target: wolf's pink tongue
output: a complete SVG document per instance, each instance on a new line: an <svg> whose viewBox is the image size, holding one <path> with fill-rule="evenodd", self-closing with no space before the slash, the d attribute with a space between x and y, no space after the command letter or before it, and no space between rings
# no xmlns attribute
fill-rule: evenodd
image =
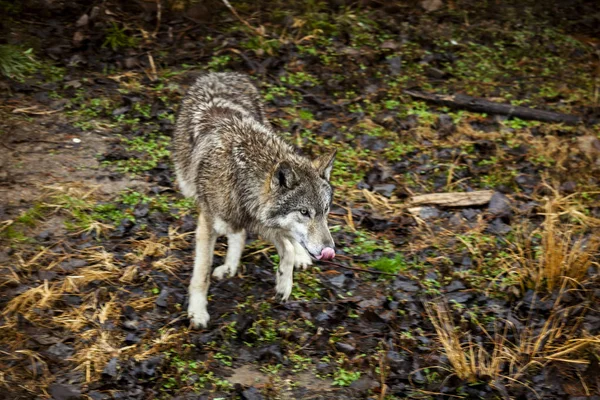
<svg viewBox="0 0 600 400"><path fill-rule="evenodd" d="M335 256L335 252L333 248L327 247L323 249L320 255L319 259L326 260L332 260Z"/></svg>

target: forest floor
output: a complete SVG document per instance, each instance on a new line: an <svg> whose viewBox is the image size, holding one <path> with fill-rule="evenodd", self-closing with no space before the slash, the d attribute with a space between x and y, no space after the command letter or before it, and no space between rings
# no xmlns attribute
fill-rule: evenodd
<svg viewBox="0 0 600 400"><path fill-rule="evenodd" d="M235 14L220 1L192 2L43 1L2 2L0 66L5 76L0 81L0 399L357 399L600 399L600 124L600 24L594 2L443 1L403 2L366 1L345 7L340 2L234 2ZM329 223L338 251L335 263L320 263L305 271L296 271L292 298L284 305L274 301L276 253L269 243L250 237L238 276L211 284L208 329L191 330L185 311L192 263L196 209L181 196L174 181L169 149L178 103L195 76L206 71L237 71L250 74L262 92L270 122L310 158L337 148L332 182L336 190ZM464 94L496 102L579 116L579 124L552 123L479 113L411 98L411 91L450 95ZM492 195L481 204L458 206L419 204L412 199L419 194L485 191ZM225 253L226 242L218 241L215 265Z"/></svg>

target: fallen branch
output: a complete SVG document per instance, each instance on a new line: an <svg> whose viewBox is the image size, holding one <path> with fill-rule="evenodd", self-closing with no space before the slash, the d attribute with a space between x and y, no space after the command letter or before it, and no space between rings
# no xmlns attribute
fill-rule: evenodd
<svg viewBox="0 0 600 400"><path fill-rule="evenodd" d="M405 91L403 92L414 98L457 109L463 109L475 112L493 114L505 115L511 117L515 117L526 120L535 120L544 122L563 123L574 125L582 122L582 118L578 116L560 113L507 104L493 102L483 99L461 94L451 95L444 95L412 91Z"/></svg>
<svg viewBox="0 0 600 400"><path fill-rule="evenodd" d="M479 205L483 205L488 203L492 197L494 192L493 190L482 190L484 191L464 192L442 193L434 193L415 196L410 199L410 203L414 205L428 204L432 204L450 207L459 207Z"/></svg>
<svg viewBox="0 0 600 400"><path fill-rule="evenodd" d="M259 28L255 28L240 16L235 9L230 3L228 0L222 0L223 3L240 22L260 36L264 38L264 31Z"/></svg>

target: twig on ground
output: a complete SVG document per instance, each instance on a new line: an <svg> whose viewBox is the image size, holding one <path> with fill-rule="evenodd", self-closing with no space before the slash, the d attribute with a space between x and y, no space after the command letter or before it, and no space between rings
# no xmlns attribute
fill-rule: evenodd
<svg viewBox="0 0 600 400"><path fill-rule="evenodd" d="M487 204L491 199L494 193L494 190L481 190L483 191L465 192L434 193L414 196L410 199L410 203L415 205L428 204L433 204L451 207L458 207L480 205Z"/></svg>
<svg viewBox="0 0 600 400"><path fill-rule="evenodd" d="M52 114L63 111L63 108L55 110L37 111L38 107L39 106L35 105L33 106L22 108L17 108L12 110L12 113L19 113L35 115L47 115Z"/></svg>
<svg viewBox="0 0 600 400"><path fill-rule="evenodd" d="M152 35L153 38L157 38L156 37L160 28L162 15L162 9L161 0L156 0L157 10L156 19L157 17L156 25L155 29Z"/></svg>
<svg viewBox="0 0 600 400"><path fill-rule="evenodd" d="M260 29L254 27L241 17L233 7L228 0L222 0L222 1L225 5L240 22L260 36L264 36L264 32Z"/></svg>
<svg viewBox="0 0 600 400"><path fill-rule="evenodd" d="M404 90L404 93L416 99L423 100L434 103L457 109L463 109L475 112L505 115L511 117L515 117L527 120L535 120L544 122L559 123L564 123L574 125L583 122L582 118L578 116L542 110L539 110L521 106L515 106L508 104L492 102L484 99L461 94L451 95L443 95L430 93Z"/></svg>
<svg viewBox="0 0 600 400"><path fill-rule="evenodd" d="M152 56L149 52L148 54L148 58L151 70L151 75L149 75L150 80L152 81L156 81L158 78L157 72L153 57Z"/></svg>

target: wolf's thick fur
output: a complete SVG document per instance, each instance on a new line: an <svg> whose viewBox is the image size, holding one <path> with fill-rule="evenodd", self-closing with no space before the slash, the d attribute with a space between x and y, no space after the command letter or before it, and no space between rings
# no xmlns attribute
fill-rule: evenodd
<svg viewBox="0 0 600 400"><path fill-rule="evenodd" d="M312 161L295 153L294 149L273 131L265 116L259 93L246 76L235 73L212 73L200 77L190 89L183 100L176 125L173 156L178 183L184 195L195 199L200 210L196 235L196 252L193 274L189 288L190 295L188 311L193 327L204 326L208 323L207 297L216 236L227 235L228 247L225 263L214 270L213 275L217 278L235 274L245 243L247 231L252 231L273 242L280 256L276 287L277 293L284 302L292 292L293 266L305 268L312 263L310 255L317 259L333 257L334 244L327 225L327 217L332 197L332 188L328 183L335 152Z"/></svg>

